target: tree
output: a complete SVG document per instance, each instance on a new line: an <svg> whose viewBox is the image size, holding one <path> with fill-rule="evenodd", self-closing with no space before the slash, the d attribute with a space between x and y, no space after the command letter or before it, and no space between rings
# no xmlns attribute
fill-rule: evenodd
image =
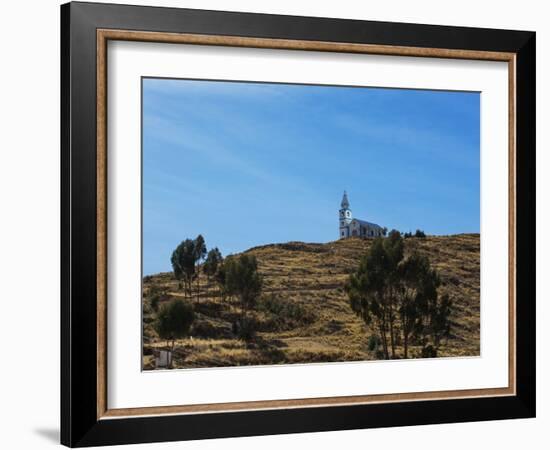
<svg viewBox="0 0 550 450"><path fill-rule="evenodd" d="M214 274L214 278L218 286L222 300L225 300L226 292L226 266L229 262L230 258L221 261L218 266L216 273Z"/></svg>
<svg viewBox="0 0 550 450"><path fill-rule="evenodd" d="M216 246L207 253L206 259L203 265L203 269L209 281L211 278L215 276L223 260L222 254Z"/></svg>
<svg viewBox="0 0 550 450"><path fill-rule="evenodd" d="M181 339L187 335L194 320L194 312L192 306L183 300L175 299L166 304L161 307L154 324L155 330L160 338L171 342L170 350L173 352L176 339ZM170 368L172 363L170 359Z"/></svg>
<svg viewBox="0 0 550 450"><path fill-rule="evenodd" d="M408 258L400 265L399 272L399 285L397 289L398 295L398 307L401 324L401 329L403 344L403 354L404 358L408 358L409 343L414 332L419 332L422 328L422 324L420 314L420 303L426 300L421 296L427 294L422 284L424 277L424 273L429 265L426 258L415 254Z"/></svg>
<svg viewBox="0 0 550 450"><path fill-rule="evenodd" d="M190 298L192 291L192 284L198 275L200 261L203 259L206 253L206 248L203 236L199 235L195 240L187 239L179 244L177 248L173 252L171 258L171 262L175 278L179 280L183 280L185 292ZM200 285L199 287L199 294L200 292Z"/></svg>
<svg viewBox="0 0 550 450"><path fill-rule="evenodd" d="M437 272L431 268L428 258L415 253L404 259L404 239L398 231L392 230L386 239L379 238L375 240L366 255L361 258L357 271L351 274L346 286L351 308L368 326L372 325L379 335L385 359L396 358L397 337L400 332L403 344L403 357L408 359L410 342L414 341L422 346L422 356L436 356L442 339L450 334L450 316L452 303L448 296L438 296L440 281Z"/></svg>
<svg viewBox="0 0 550 450"><path fill-rule="evenodd" d="M438 351L441 344L441 339L450 337L451 325L450 317L452 310L452 301L446 293L434 304L430 316L430 330L436 352Z"/></svg>
<svg viewBox="0 0 550 450"><path fill-rule="evenodd" d="M207 251L204 238L200 233L195 240L194 252L195 260L195 276L197 280L197 301L200 302L200 277L199 279L200 265L201 261L203 261L206 255Z"/></svg>
<svg viewBox="0 0 550 450"><path fill-rule="evenodd" d="M425 238L426 236L426 235L423 230L417 229L414 235L414 237L419 238Z"/></svg>
<svg viewBox="0 0 550 450"><path fill-rule="evenodd" d="M387 263L385 268L386 272L385 274L386 280L385 291L386 299L385 303L389 326L391 349L391 357L396 358L396 336L397 332L396 328L396 308L397 296L400 279L399 265L403 259L404 255L404 243L402 238L400 232L396 230L392 230L389 234L387 239L383 240L383 246L387 256Z"/></svg>
<svg viewBox="0 0 550 450"><path fill-rule="evenodd" d="M420 293L417 303L419 310L420 321L415 331L417 338L422 347L422 357L436 357L441 343L442 338L450 336L451 322L450 317L452 310L452 302L448 295L439 296L438 289L441 283L440 279L435 269L431 269L429 261L425 257L424 266L420 278Z"/></svg>
<svg viewBox="0 0 550 450"><path fill-rule="evenodd" d="M255 306L262 290L262 278L258 271L256 256L243 254L238 257L227 258L224 265L225 273L225 290L227 294L238 296L241 306L241 315L240 326L243 327L246 323L250 324L247 315L248 311Z"/></svg>
<svg viewBox="0 0 550 450"><path fill-rule="evenodd" d="M385 359L389 359L388 340L387 336L389 324L387 310L387 302L386 289L388 273L388 265L389 261L381 237L374 240L368 253L361 258L357 271L351 275L345 288L349 296L351 308L365 323L368 326L372 324L378 331L382 344Z"/></svg>
<svg viewBox="0 0 550 450"><path fill-rule="evenodd" d="M195 241L187 238L185 241L181 242L173 252L171 258L171 262L175 278L184 282L184 290L187 295L191 295L192 282L195 276Z"/></svg>
<svg viewBox="0 0 550 450"><path fill-rule="evenodd" d="M151 309L155 312L157 312L160 303L168 298L168 296L166 288L161 286L156 286L154 285L149 288L148 295L150 303Z"/></svg>

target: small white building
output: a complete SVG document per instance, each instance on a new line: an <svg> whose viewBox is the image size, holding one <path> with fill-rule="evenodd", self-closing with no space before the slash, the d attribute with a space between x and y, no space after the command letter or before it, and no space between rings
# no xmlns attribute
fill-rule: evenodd
<svg viewBox="0 0 550 450"><path fill-rule="evenodd" d="M167 368L171 367L172 363L172 351L166 350L158 349L154 351L155 363L155 367L158 368Z"/></svg>
<svg viewBox="0 0 550 450"><path fill-rule="evenodd" d="M346 191L344 191L341 207L339 211L339 238L343 239L356 236L363 238L385 236L385 229L377 224L358 219L353 219Z"/></svg>

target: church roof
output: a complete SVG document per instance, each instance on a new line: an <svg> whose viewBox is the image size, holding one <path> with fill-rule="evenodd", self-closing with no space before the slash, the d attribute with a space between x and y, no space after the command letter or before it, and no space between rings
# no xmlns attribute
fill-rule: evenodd
<svg viewBox="0 0 550 450"><path fill-rule="evenodd" d="M344 209L348 209L349 207L349 203L346 191L344 191L344 192L341 204L341 208Z"/></svg>
<svg viewBox="0 0 550 450"><path fill-rule="evenodd" d="M365 226L366 226L377 229L382 229L382 227L380 225L366 221L358 219L353 219L353 221L355 221L359 223L360 225Z"/></svg>

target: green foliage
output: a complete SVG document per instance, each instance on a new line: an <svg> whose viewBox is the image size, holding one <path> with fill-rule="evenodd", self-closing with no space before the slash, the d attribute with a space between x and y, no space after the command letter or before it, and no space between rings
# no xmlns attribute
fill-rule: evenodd
<svg viewBox="0 0 550 450"><path fill-rule="evenodd" d="M428 258L415 253L400 264L399 277L399 285L397 290L400 300L399 305L399 313L401 320L403 341L404 345L404 357L408 358L408 349L411 338L422 339L428 332L430 328L430 323L435 312L433 305L438 303L438 288L440 285L440 280L436 271L431 268Z"/></svg>
<svg viewBox="0 0 550 450"><path fill-rule="evenodd" d="M406 239L414 237L417 238L426 238L426 235L424 231L419 229L418 228L414 234L411 232L405 232L402 237Z"/></svg>
<svg viewBox="0 0 550 450"><path fill-rule="evenodd" d="M262 288L262 278L258 271L257 261L254 255L243 254L238 257L233 257L227 258L224 265L225 289L228 295L236 295L240 300L243 311L254 307L261 292Z"/></svg>
<svg viewBox="0 0 550 450"><path fill-rule="evenodd" d="M295 302L279 298L273 294L260 299L259 310L265 311L278 316L293 319L299 321L310 322L314 320L314 316L305 308L301 305Z"/></svg>
<svg viewBox="0 0 550 450"><path fill-rule="evenodd" d="M256 256L243 254L238 257L227 257L223 265L224 291L227 295L238 297L241 305L241 318L233 324L234 333L242 339L248 340L253 338L255 334L256 322L251 318L247 316L248 310L255 307L262 290L262 278L258 271Z"/></svg>
<svg viewBox="0 0 550 450"><path fill-rule="evenodd" d="M223 258L221 253L217 247L215 247L208 252L206 259L203 265L203 269L208 278L215 276L218 271L218 269L223 261Z"/></svg>
<svg viewBox="0 0 550 450"><path fill-rule="evenodd" d="M398 231L392 230L386 239L377 238L366 255L362 257L356 271L350 275L346 288L352 310L368 325L372 325L377 332L381 342L384 359L397 358L396 347L398 340L403 343L403 357L408 358L409 344L412 338L424 348L432 347L425 352L436 353L443 337L447 337L450 332L450 316L452 305L448 296L439 297L438 292L440 281L438 274L431 266L427 257L414 254L405 259L403 238Z"/></svg>
<svg viewBox="0 0 550 450"><path fill-rule="evenodd" d="M257 324L255 319L251 317L244 316L234 322L232 329L233 333L240 339L246 341L250 341L254 339L256 335Z"/></svg>
<svg viewBox="0 0 550 450"><path fill-rule="evenodd" d="M218 285L219 289L222 299L225 299L226 293L226 266L223 260L218 266L216 273L214 275L214 279L215 281Z"/></svg>
<svg viewBox="0 0 550 450"><path fill-rule="evenodd" d="M317 318L314 313L298 303L291 301L279 298L273 294L269 296L262 297L258 305L258 310L267 314L269 319L266 325L269 331L283 331L313 323Z"/></svg>
<svg viewBox="0 0 550 450"><path fill-rule="evenodd" d="M378 349L380 345L380 341L379 337L375 334L373 334L369 336L369 337L367 345L368 350L372 352Z"/></svg>
<svg viewBox="0 0 550 450"><path fill-rule="evenodd" d="M369 251L360 261L358 270L350 275L346 288L350 301L351 308L368 325L373 324L379 333L386 359L390 358L390 349L387 345L391 345L391 356L395 358L395 334L396 328L394 324L396 311L394 305L395 298L391 289L398 281L397 267L404 255L404 246L402 237L398 231L392 230L386 239L376 238ZM388 333L390 341L388 344Z"/></svg>
<svg viewBox="0 0 550 450"><path fill-rule="evenodd" d="M202 261L205 257L207 253L207 249L205 243L204 237L200 234L199 234L194 241L194 249L195 263Z"/></svg>
<svg viewBox="0 0 550 450"><path fill-rule="evenodd" d="M173 348L175 339L179 339L187 336L194 319L194 314L193 307L185 301L178 299L169 302L161 307L157 315L157 318L154 324L154 328L160 338L172 342L172 350Z"/></svg>
<svg viewBox="0 0 550 450"><path fill-rule="evenodd" d="M191 290L191 284L195 276L195 264L196 260L195 241L187 238L185 241L181 242L173 252L171 258L171 262L174 275L177 280L183 280L185 292L190 294Z"/></svg>
<svg viewBox="0 0 550 450"><path fill-rule="evenodd" d="M166 287L156 286L158 285L152 285L149 289L147 293L147 297L149 300L151 308L155 312L157 312L161 301L165 301L169 298Z"/></svg>
<svg viewBox="0 0 550 450"><path fill-rule="evenodd" d="M160 299L160 296L156 296L152 297L150 302L152 310L155 312L159 311L158 310L159 303Z"/></svg>
<svg viewBox="0 0 550 450"><path fill-rule="evenodd" d="M437 351L435 347L429 344L421 349L421 357L424 358L433 358L437 357Z"/></svg>
<svg viewBox="0 0 550 450"><path fill-rule="evenodd" d="M192 288L192 284L198 274L198 265L206 254L206 248L204 238L199 234L195 240L187 239L181 242L171 255L171 262L174 275L177 280L182 280L185 291L191 297Z"/></svg>
<svg viewBox="0 0 550 450"><path fill-rule="evenodd" d="M435 349L437 350L441 344L441 339L450 337L451 325L450 317L452 310L452 302L448 295L443 295L440 299L436 298L434 303L431 305L430 320L428 329L433 339Z"/></svg>

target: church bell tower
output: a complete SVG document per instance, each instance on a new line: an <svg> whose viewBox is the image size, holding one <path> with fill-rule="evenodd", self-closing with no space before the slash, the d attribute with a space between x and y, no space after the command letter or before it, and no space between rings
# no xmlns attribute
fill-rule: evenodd
<svg viewBox="0 0 550 450"><path fill-rule="evenodd" d="M352 211L351 211L346 191L344 191L343 197L341 203L341 207L339 211L339 238L341 239L346 238L350 236L350 230L349 226L352 220Z"/></svg>

